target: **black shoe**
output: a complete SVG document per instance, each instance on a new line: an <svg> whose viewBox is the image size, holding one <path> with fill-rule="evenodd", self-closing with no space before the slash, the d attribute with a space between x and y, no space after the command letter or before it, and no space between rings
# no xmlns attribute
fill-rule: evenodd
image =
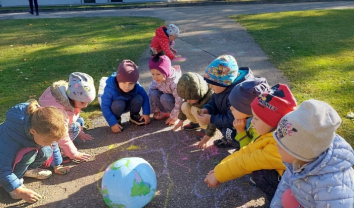
<svg viewBox="0 0 354 208"><path fill-rule="evenodd" d="M197 140L201 141L201 140L206 134L205 135L205 131L203 128L200 132L199 130L196 137Z"/></svg>
<svg viewBox="0 0 354 208"><path fill-rule="evenodd" d="M39 16L39 13L36 13L36 16Z"/></svg>
<svg viewBox="0 0 354 208"><path fill-rule="evenodd" d="M29 11L29 13L33 15L34 14L33 11Z"/></svg>
<svg viewBox="0 0 354 208"><path fill-rule="evenodd" d="M230 148L232 147L231 143L230 143L223 138L221 139L216 140L213 142L216 147L221 148Z"/></svg>
<svg viewBox="0 0 354 208"><path fill-rule="evenodd" d="M122 126L121 122L121 118L120 116L117 120L117 123L121 126Z"/></svg>
<svg viewBox="0 0 354 208"><path fill-rule="evenodd" d="M145 123L144 119L143 118L140 122L141 117L140 114L130 114L130 118L129 121L136 124L136 125L141 126L139 125L144 125Z"/></svg>
<svg viewBox="0 0 354 208"><path fill-rule="evenodd" d="M190 122L190 123L184 126L183 129L186 130L196 130L200 128L200 125L197 123Z"/></svg>

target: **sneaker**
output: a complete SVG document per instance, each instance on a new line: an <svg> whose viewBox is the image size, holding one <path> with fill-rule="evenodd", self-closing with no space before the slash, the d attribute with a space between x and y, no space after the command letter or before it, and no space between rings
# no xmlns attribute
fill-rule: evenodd
<svg viewBox="0 0 354 208"><path fill-rule="evenodd" d="M199 130L196 137L196 139L200 141L206 134L205 135L205 131L203 128L200 132Z"/></svg>
<svg viewBox="0 0 354 208"><path fill-rule="evenodd" d="M199 124L197 123L190 122L190 123L184 126L183 129L186 130L196 130L201 128Z"/></svg>
<svg viewBox="0 0 354 208"><path fill-rule="evenodd" d="M33 11L29 11L29 13L33 15L34 14Z"/></svg>
<svg viewBox="0 0 354 208"><path fill-rule="evenodd" d="M51 171L46 169L36 168L37 169L28 170L25 172L24 177L27 177L39 179L41 180L49 178L52 174L52 172Z"/></svg>
<svg viewBox="0 0 354 208"><path fill-rule="evenodd" d="M144 125L145 123L144 119L143 118L140 122L141 117L140 114L130 114L130 118L129 121L133 123L134 123L139 126L140 125Z"/></svg>
<svg viewBox="0 0 354 208"><path fill-rule="evenodd" d="M231 143L227 142L224 138L216 140L213 142L216 147L221 148L228 148L232 147Z"/></svg>

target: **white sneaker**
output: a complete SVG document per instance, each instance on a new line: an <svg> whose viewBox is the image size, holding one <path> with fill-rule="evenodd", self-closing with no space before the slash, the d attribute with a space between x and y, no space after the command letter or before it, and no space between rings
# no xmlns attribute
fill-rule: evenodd
<svg viewBox="0 0 354 208"><path fill-rule="evenodd" d="M46 169L36 168L37 169L28 170L25 172L24 177L29 177L44 180L42 179L46 179L49 178L52 174L52 172L51 171Z"/></svg>

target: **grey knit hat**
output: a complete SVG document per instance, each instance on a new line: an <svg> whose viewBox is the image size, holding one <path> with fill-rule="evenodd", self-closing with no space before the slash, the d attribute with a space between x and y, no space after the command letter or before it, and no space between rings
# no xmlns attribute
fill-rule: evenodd
<svg viewBox="0 0 354 208"><path fill-rule="evenodd" d="M95 99L96 93L96 92L93 79L90 75L84 73L78 72L73 72L75 73L71 73L69 78L68 89L66 93L70 99L83 102L91 102Z"/></svg>
<svg viewBox="0 0 354 208"><path fill-rule="evenodd" d="M329 105L325 102L311 99L303 102L298 109L285 115L280 121L277 129L273 134L273 135L279 146L289 154L298 159L305 162L310 162L314 160L327 150L334 138L336 129L341 125L341 119L337 112Z"/></svg>
<svg viewBox="0 0 354 208"><path fill-rule="evenodd" d="M240 112L248 115L252 115L252 111L251 106L252 101L262 93L269 92L270 88L265 78L250 78L235 86L230 93L228 98L230 103L236 110Z"/></svg>
<svg viewBox="0 0 354 208"><path fill-rule="evenodd" d="M202 76L196 73L190 72L186 72L188 73L183 74L179 80L177 86L177 92L180 97L186 100L199 100L203 98L207 93L209 91L209 87L207 83Z"/></svg>

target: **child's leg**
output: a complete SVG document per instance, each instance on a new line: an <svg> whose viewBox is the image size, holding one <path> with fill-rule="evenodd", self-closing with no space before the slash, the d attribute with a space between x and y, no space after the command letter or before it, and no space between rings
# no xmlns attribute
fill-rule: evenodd
<svg viewBox="0 0 354 208"><path fill-rule="evenodd" d="M149 95L150 97L150 104L151 112L154 113L158 111L156 111L157 109L162 112L166 112L166 111L161 103L160 98L163 93L164 92L162 92L158 90L155 90L151 91Z"/></svg>
<svg viewBox="0 0 354 208"><path fill-rule="evenodd" d="M33 150L23 155L22 159L15 165L13 172L18 178L22 178L27 170L29 170L34 169L39 167L45 162L52 156L52 150L50 146L46 146L38 150L38 154L36 150Z"/></svg>
<svg viewBox="0 0 354 208"><path fill-rule="evenodd" d="M266 195L268 200L271 201L274 195L281 178L276 170L258 170L260 171L256 171L252 172L252 179L255 183L257 187L263 191Z"/></svg>
<svg viewBox="0 0 354 208"><path fill-rule="evenodd" d="M132 98L128 103L128 107L130 111L131 114L139 114L140 111L142 107L143 101L144 101L142 96L138 94Z"/></svg>
<svg viewBox="0 0 354 208"><path fill-rule="evenodd" d="M235 138L237 133L235 129L233 128L222 128L218 130L220 130L224 138L217 140L214 141L214 145L220 148L225 148L232 147L238 149L240 148L240 146L239 142L234 139Z"/></svg>
<svg viewBox="0 0 354 208"><path fill-rule="evenodd" d="M120 119L121 115L125 112L127 112L128 108L127 110L127 101L119 99L117 100L115 100L112 102L111 109L113 113L117 119Z"/></svg>
<svg viewBox="0 0 354 208"><path fill-rule="evenodd" d="M175 105L175 100L172 94L162 94L160 98L160 101L165 111L161 111L164 112L171 112L173 109Z"/></svg>
<svg viewBox="0 0 354 208"><path fill-rule="evenodd" d="M30 12L32 15L33 13L33 0L29 0Z"/></svg>
<svg viewBox="0 0 354 208"><path fill-rule="evenodd" d="M37 0L34 0L35 9L36 11L36 15L38 15L38 4Z"/></svg>
<svg viewBox="0 0 354 208"><path fill-rule="evenodd" d="M197 116L198 115L198 110L200 110L200 108L197 108L197 107L191 106L191 108L190 108L190 116L191 116L191 119L187 116L188 119L191 120L191 121L199 124L201 128L206 129L208 125L202 125L197 118L199 118ZM191 119L193 119L192 121ZM187 114L186 115L187 115Z"/></svg>

